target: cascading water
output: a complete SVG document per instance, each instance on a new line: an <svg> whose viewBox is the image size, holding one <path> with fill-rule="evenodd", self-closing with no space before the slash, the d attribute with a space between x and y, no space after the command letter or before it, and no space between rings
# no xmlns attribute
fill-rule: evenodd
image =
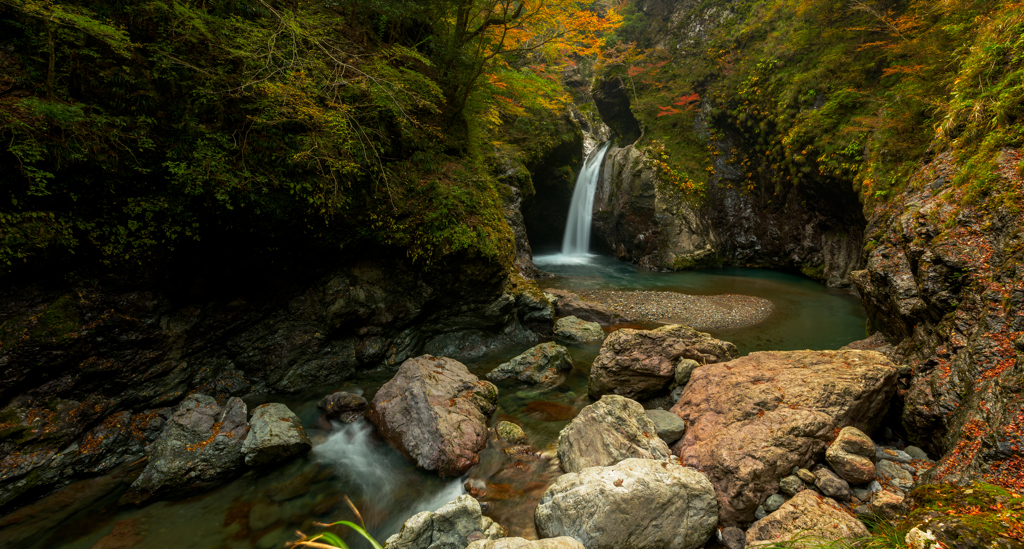
<svg viewBox="0 0 1024 549"><path fill-rule="evenodd" d="M611 143L607 142L592 153L585 162L577 179L570 207L562 245L562 255L567 256L578 256L588 254L590 237L593 203L599 176L604 157Z"/></svg>

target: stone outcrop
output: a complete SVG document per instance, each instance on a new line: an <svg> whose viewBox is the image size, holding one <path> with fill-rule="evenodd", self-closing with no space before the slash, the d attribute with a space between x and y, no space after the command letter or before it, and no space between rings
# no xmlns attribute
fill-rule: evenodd
<svg viewBox="0 0 1024 549"><path fill-rule="evenodd" d="M180 405L151 449L147 466L121 501L139 503L154 498L181 497L221 484L239 473L244 464L243 443L249 431L246 406L239 398L230 398L223 408L207 395L192 394Z"/></svg>
<svg viewBox="0 0 1024 549"><path fill-rule="evenodd" d="M172 277L178 290L120 282L114 277L44 286L3 285L0 291L0 439L0 509L21 505L69 483L111 472L115 467L139 460L160 433L166 420L189 392L208 394L218 399L260 393L291 393L342 381L370 368L393 367L428 350L451 357L475 357L501 346L535 344L538 338L526 328L537 315L547 315L550 330L551 306L535 286L509 274L507 265L467 257L456 272L425 272L397 260L364 260L344 266L297 269L282 280L262 272L251 272L252 277L208 287L193 279Z"/></svg>
<svg viewBox="0 0 1024 549"><path fill-rule="evenodd" d="M433 512L426 511L416 514L403 524L400 532L388 538L385 544L385 549L463 549L472 541L503 538L507 532L504 528L482 515L480 504L469 495L462 495Z"/></svg>
<svg viewBox="0 0 1024 549"><path fill-rule="evenodd" d="M608 467L593 467L559 477L544 494L535 512L535 520L539 534L543 537L569 536L576 539L589 549L695 549L702 546L714 532L718 519L714 488L704 475L673 460L629 459Z"/></svg>
<svg viewBox="0 0 1024 549"><path fill-rule="evenodd" d="M616 394L635 399L645 399L667 390L676 379L677 365L681 359L691 359L703 364L715 363L730 360L739 356L736 347L731 343L716 339L707 334L685 326L669 325L653 330L621 329L609 335L591 369L588 389L591 397L598 398L605 394Z"/></svg>
<svg viewBox="0 0 1024 549"><path fill-rule="evenodd" d="M547 342L536 346L507 362L502 364L487 374L487 379L493 382L497 382L513 378L522 382L534 384L550 384L559 380L565 372L572 370L573 364L569 351L564 347L552 342Z"/></svg>
<svg viewBox="0 0 1024 549"><path fill-rule="evenodd" d="M595 342L603 340L606 335L599 324L595 322L587 322L575 317L570 316L557 319L555 323L554 333L558 338L574 342Z"/></svg>
<svg viewBox="0 0 1024 549"><path fill-rule="evenodd" d="M343 392L336 392L321 399L318 403L318 408L327 420L339 421L343 423L353 423L359 418L363 416L368 404L365 398L359 395Z"/></svg>
<svg viewBox="0 0 1024 549"><path fill-rule="evenodd" d="M776 511L753 524L747 531L746 536L747 546L753 546L761 542L785 542L798 538L836 540L858 538L868 536L868 531L864 524L852 516L834 500L811 491L805 491L799 493L786 502Z"/></svg>
<svg viewBox="0 0 1024 549"><path fill-rule="evenodd" d="M584 300L574 293L566 290L549 289L544 292L552 298L557 316L562 317L573 316L587 322L596 322L602 325L608 325L623 322L623 318L617 313L600 304Z"/></svg>
<svg viewBox="0 0 1024 549"><path fill-rule="evenodd" d="M311 450L312 445L298 417L284 405L279 403L262 404L254 409L251 418L249 432L242 446L246 465L254 467L264 467L277 464L294 457L305 454Z"/></svg>
<svg viewBox="0 0 1024 549"><path fill-rule="evenodd" d="M597 402L582 409L576 417L559 433L557 453L563 470L567 472L577 472L588 467L612 465L629 458L667 459L669 455L668 445L657 436L656 426L647 416L640 403L615 395L607 395Z"/></svg>
<svg viewBox="0 0 1024 549"><path fill-rule="evenodd" d="M377 391L366 414L383 438L422 468L438 472L443 476L458 476L480 461L478 453L486 446L488 435L487 419L496 410L498 391L494 385L471 374L463 364L451 359L426 355L405 361L396 375Z"/></svg>
<svg viewBox="0 0 1024 549"><path fill-rule="evenodd" d="M591 93L601 118L613 131L618 143L623 146L631 144L638 140L641 135L642 131L639 123L630 110L630 98L627 86L618 76L598 80L592 88Z"/></svg>
<svg viewBox="0 0 1024 549"><path fill-rule="evenodd" d="M722 523L728 526L753 520L756 507L769 495L778 491L780 479L790 474L794 466L807 467L821 457L836 430L849 426L869 431L880 421L894 392L898 369L882 355L871 351L792 351L788 352L758 352L729 362L704 366L695 370L679 401L671 410L687 422L687 433L672 448L685 464L695 467L708 475L718 492Z"/></svg>

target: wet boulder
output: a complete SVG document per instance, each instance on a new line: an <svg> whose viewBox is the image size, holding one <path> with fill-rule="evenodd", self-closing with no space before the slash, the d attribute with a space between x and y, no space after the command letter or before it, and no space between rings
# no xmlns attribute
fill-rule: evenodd
<svg viewBox="0 0 1024 549"><path fill-rule="evenodd" d="M336 392L325 397L319 401L318 406L326 419L334 421L339 421L343 423L352 423L362 417L368 405L367 401L363 396L345 392Z"/></svg>
<svg viewBox="0 0 1024 549"><path fill-rule="evenodd" d="M639 403L617 395L607 395L597 402L584 408L559 434L557 453L563 470L572 473L593 466L608 466L629 458L666 459L670 456L668 446L657 434L657 427L647 416L643 408Z"/></svg>
<svg viewBox="0 0 1024 549"><path fill-rule="evenodd" d="M612 324L624 321L622 317L601 304L585 301L575 294L566 290L550 289L547 294L555 306L557 317L575 317L587 322L594 322L604 325Z"/></svg>
<svg viewBox="0 0 1024 549"><path fill-rule="evenodd" d="M774 512L756 522L747 530L746 541L748 546L761 542L785 542L798 538L823 538L829 540L851 539L867 536L868 531L864 524L852 516L836 501L808 489L799 493L786 502Z"/></svg>
<svg viewBox="0 0 1024 549"><path fill-rule="evenodd" d="M479 462L479 453L486 445L488 434L488 419L497 407L498 390L492 383L478 379L460 362L447 358L425 355L404 361L395 376L375 394L366 416L386 441L424 469L438 472L443 476L459 476Z"/></svg>
<svg viewBox="0 0 1024 549"><path fill-rule="evenodd" d="M874 442L864 433L854 427L845 427L826 451L826 459L838 475L851 484L862 484L870 482L876 478L874 459L877 452Z"/></svg>
<svg viewBox="0 0 1024 549"><path fill-rule="evenodd" d="M561 339L577 342L590 342L601 341L606 336L599 323L593 322L587 322L573 316L568 317L560 318L556 321L554 331L556 336Z"/></svg>
<svg viewBox="0 0 1024 549"><path fill-rule="evenodd" d="M259 406L253 411L249 433L244 442L243 449L246 464L253 467L268 467L311 451L312 445L298 417L284 404L276 403L267 403Z"/></svg>
<svg viewBox="0 0 1024 549"><path fill-rule="evenodd" d="M388 538L385 544L386 549L463 549L471 542L479 540L497 539L505 536L507 531L489 518L483 516L479 502L469 495L462 495L433 512L426 511L416 514L405 522L398 533Z"/></svg>
<svg viewBox="0 0 1024 549"><path fill-rule="evenodd" d="M201 491L223 483L239 473L244 464L243 443L249 431L246 406L240 399L232 397L221 408L211 396L195 394L189 396L180 404L151 448L147 466L122 499L123 502L139 503L154 498L180 497Z"/></svg>
<svg viewBox="0 0 1024 549"><path fill-rule="evenodd" d="M558 381L563 373L572 369L573 363L568 351L565 347L552 342L548 342L536 346L507 362L502 364L486 375L487 379L493 382L497 382L513 378L525 383L538 384L549 384Z"/></svg>
<svg viewBox="0 0 1024 549"><path fill-rule="evenodd" d="M794 466L805 466L821 457L836 430L850 425L869 432L882 418L895 391L898 368L882 355L872 351L790 351L786 352L758 352L726 363L703 366L695 370L679 401L671 410L687 422L686 435L672 447L686 465L694 466L708 475L718 492L723 524L729 526L754 520L754 511L763 500L779 490L779 481L790 474Z"/></svg>
<svg viewBox="0 0 1024 549"><path fill-rule="evenodd" d="M615 394L638 400L649 398L667 389L675 380L680 359L690 359L702 364L718 363L738 357L737 348L731 343L716 339L707 334L686 326L670 325L653 330L622 329L609 335L592 367L589 382L589 393L594 399L606 394Z"/></svg>
<svg viewBox="0 0 1024 549"><path fill-rule="evenodd" d="M703 474L674 460L654 460L633 458L608 467L592 467L561 476L544 494L535 512L535 523L541 537L570 536L589 549L695 549L702 546L712 535L718 522L717 505L713 486Z"/></svg>

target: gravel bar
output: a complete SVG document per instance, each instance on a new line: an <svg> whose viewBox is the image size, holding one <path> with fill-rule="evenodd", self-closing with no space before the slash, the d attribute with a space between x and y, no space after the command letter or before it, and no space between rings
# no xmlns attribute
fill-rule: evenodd
<svg viewBox="0 0 1024 549"><path fill-rule="evenodd" d="M633 322L647 321L690 326L699 330L748 327L766 320L773 310L774 306L771 301L757 297L731 294L709 296L684 294L675 292L574 290L580 298L603 305Z"/></svg>

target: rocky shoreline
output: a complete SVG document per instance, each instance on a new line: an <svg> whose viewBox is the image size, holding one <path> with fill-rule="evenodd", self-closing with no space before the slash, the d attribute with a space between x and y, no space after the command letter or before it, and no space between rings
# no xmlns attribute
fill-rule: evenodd
<svg viewBox="0 0 1024 549"><path fill-rule="evenodd" d="M578 297L587 302L598 305L620 316L623 322L654 322L668 324L682 324L699 330L744 328L768 320L775 307L770 300L752 296L731 294L715 295L696 295L664 291L631 291L579 290L574 292Z"/></svg>

